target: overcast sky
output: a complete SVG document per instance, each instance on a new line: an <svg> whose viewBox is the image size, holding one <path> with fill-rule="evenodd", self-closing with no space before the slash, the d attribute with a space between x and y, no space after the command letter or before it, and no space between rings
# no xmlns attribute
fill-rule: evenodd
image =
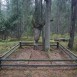
<svg viewBox="0 0 77 77"><path fill-rule="evenodd" d="M0 0L2 1L2 5L1 9L3 10L6 9L6 5L5 7L6 3L6 0Z"/></svg>
<svg viewBox="0 0 77 77"><path fill-rule="evenodd" d="M6 0L2 0L2 4L6 4Z"/></svg>

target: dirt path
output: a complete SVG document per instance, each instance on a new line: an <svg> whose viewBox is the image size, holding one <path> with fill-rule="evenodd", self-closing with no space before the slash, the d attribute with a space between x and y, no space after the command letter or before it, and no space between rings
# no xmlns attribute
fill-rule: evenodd
<svg viewBox="0 0 77 77"><path fill-rule="evenodd" d="M48 53L43 52L45 51L33 50L31 53L31 55L30 59L49 59L49 58L47 54ZM50 62L43 62L39 61L41 62L29 62L29 64L40 64L38 65L46 64L50 64Z"/></svg>

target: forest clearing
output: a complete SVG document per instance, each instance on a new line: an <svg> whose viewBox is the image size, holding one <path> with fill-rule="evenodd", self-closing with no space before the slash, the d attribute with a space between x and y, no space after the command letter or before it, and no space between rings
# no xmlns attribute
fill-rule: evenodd
<svg viewBox="0 0 77 77"><path fill-rule="evenodd" d="M0 77L77 77L77 0L0 0Z"/></svg>

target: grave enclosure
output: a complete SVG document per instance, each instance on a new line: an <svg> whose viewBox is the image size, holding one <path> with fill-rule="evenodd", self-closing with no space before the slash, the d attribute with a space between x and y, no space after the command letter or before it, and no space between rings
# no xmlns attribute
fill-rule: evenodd
<svg viewBox="0 0 77 77"><path fill-rule="evenodd" d="M66 59L49 59L51 58L47 59L13 59L7 58L10 56L14 53L16 53L16 50L25 46L30 46L28 47L33 46L35 46L31 43L25 42L19 42L18 44L13 47L11 48L13 49L11 49L5 53L0 57L0 68L7 67L52 67L50 68L55 67L68 67L72 68L73 67L77 68L77 56L68 49L63 46L58 42L53 42L55 43L51 44L51 47L56 47L54 48L58 50L59 49L60 49L60 53L61 52L68 56L68 58ZM68 62L65 64L51 64L53 63L49 64L8 64L4 62L23 62L21 61L26 62ZM39 44L39 46L42 46L42 44ZM69 64L67 63L70 62ZM52 54L52 51L51 52Z"/></svg>

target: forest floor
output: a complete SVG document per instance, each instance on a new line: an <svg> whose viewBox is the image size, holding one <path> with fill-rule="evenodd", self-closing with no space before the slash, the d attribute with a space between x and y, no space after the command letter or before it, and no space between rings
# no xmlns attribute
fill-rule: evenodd
<svg viewBox="0 0 77 77"><path fill-rule="evenodd" d="M15 67L16 68L10 67L4 67L6 68L3 67L0 71L0 77L77 77L77 69L73 69L65 67L35 67L37 68L29 67L17 67L19 68ZM41 50L41 46L38 50L33 50L33 47L25 47L21 49L19 49L14 53L10 56L7 58L14 59L66 59L69 57L60 51L62 50L56 48L52 48L50 53L45 52ZM49 62L51 61L45 62L28 62L30 61L25 62L21 61L23 62L7 62L3 64L30 64L28 65L33 64L40 64L38 65L46 64L44 65L51 64L70 64L70 62Z"/></svg>

